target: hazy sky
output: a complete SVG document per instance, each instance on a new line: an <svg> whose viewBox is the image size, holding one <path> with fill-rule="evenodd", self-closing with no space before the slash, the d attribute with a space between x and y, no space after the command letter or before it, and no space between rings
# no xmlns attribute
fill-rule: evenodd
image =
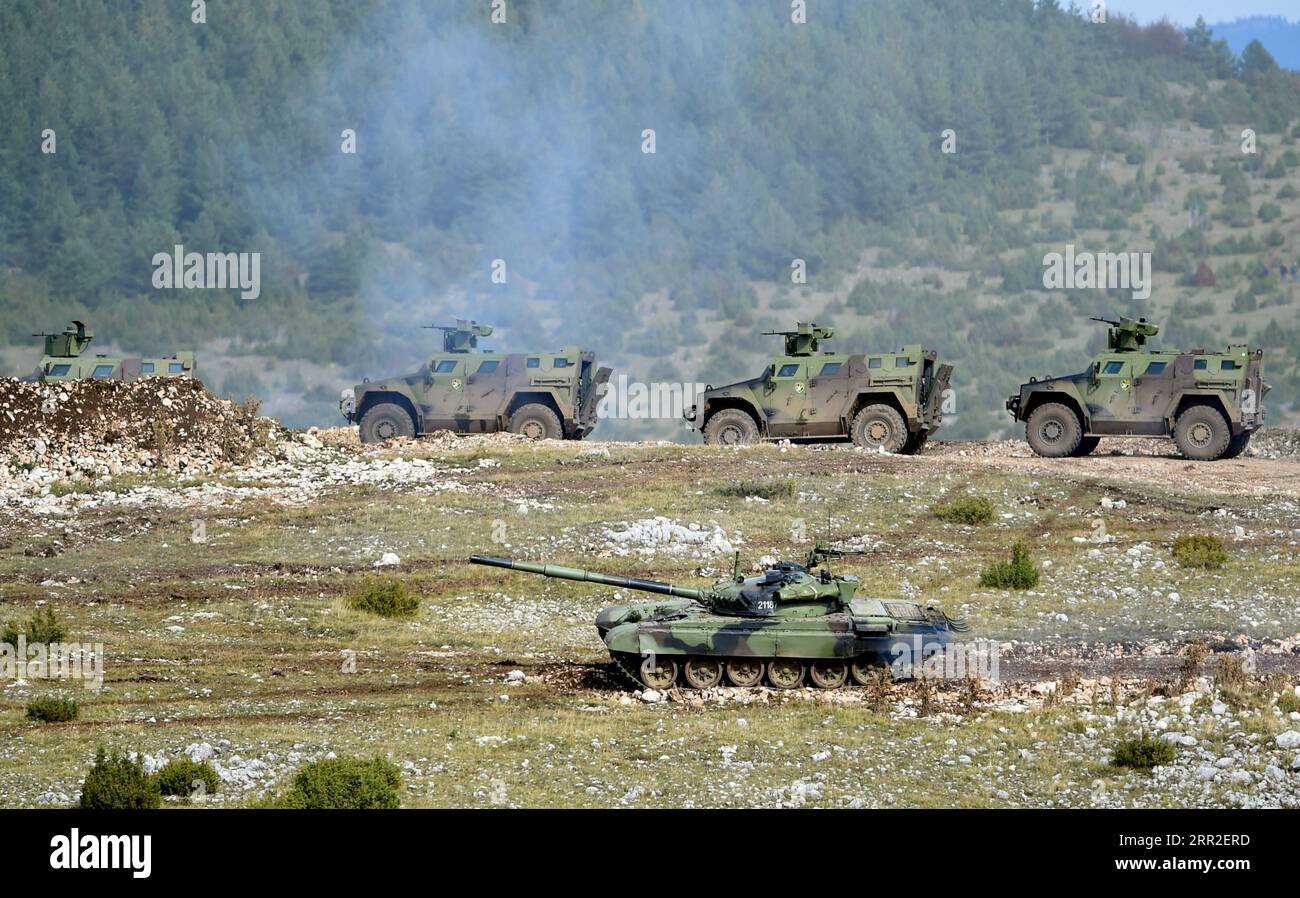
<svg viewBox="0 0 1300 898"><path fill-rule="evenodd" d="M1179 24L1186 25L1193 24L1198 16L1202 16L1211 23L1258 15L1274 16L1281 15L1292 21L1300 20L1300 2L1296 0L1112 0L1107 5L1109 9L1134 16L1141 22L1153 21L1165 17ZM1082 8L1087 9L1091 4L1085 0L1077 4Z"/></svg>

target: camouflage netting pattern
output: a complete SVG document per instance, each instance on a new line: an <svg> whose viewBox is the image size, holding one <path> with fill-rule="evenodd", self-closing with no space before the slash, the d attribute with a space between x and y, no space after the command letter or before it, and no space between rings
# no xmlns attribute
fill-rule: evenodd
<svg viewBox="0 0 1300 898"><path fill-rule="evenodd" d="M161 470L199 472L231 464L247 464L286 436L277 421L256 415L256 407L239 405L214 397L198 380L150 379L129 382L91 380L46 384L0 378L0 476L11 478L41 472L53 477L80 480L113 475L126 471Z"/></svg>

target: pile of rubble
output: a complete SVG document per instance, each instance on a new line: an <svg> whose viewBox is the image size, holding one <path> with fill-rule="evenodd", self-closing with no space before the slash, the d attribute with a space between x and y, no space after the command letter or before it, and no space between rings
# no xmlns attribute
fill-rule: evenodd
<svg viewBox="0 0 1300 898"><path fill-rule="evenodd" d="M277 452L289 435L274 420L258 416L253 406L242 406L213 397L198 381L183 379L147 379L131 382L89 380L46 384L0 378L0 479L91 480L128 471L160 470L193 472L210 471L222 465L253 463Z"/></svg>

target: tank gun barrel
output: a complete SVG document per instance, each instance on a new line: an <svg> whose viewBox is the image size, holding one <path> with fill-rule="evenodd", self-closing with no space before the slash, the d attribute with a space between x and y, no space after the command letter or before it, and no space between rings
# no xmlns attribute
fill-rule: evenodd
<svg viewBox="0 0 1300 898"><path fill-rule="evenodd" d="M609 575L565 566L534 563L489 556L471 555L469 559L471 563L508 569L568 580L596 583L617 588L622 588L700 601L704 599L706 590L647 580Z"/></svg>

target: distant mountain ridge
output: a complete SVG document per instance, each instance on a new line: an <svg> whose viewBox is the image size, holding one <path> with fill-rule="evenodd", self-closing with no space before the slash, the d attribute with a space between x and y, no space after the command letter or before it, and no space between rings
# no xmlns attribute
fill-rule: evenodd
<svg viewBox="0 0 1300 898"><path fill-rule="evenodd" d="M1254 16L1233 21L1212 24L1215 37L1225 39L1234 53L1239 55L1252 40L1258 39L1282 67L1300 71L1300 21L1292 22L1281 16Z"/></svg>

